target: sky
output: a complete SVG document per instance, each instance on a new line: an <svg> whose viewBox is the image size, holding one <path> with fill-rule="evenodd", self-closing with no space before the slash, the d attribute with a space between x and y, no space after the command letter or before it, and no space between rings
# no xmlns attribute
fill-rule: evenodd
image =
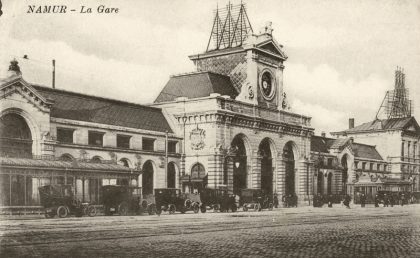
<svg viewBox="0 0 420 258"><path fill-rule="evenodd" d="M56 59L56 88L122 100L141 104L152 103L171 75L194 71L194 66L187 56L204 52L210 35L215 7L225 7L228 0L162 0L158 1L124 0L3 0L3 14L0 18L0 77L5 77L11 59L16 58L21 66L23 77L27 82L51 86L51 60ZM414 102L414 116L420 117L420 0L304 0L246 0L247 12L255 33L269 20L273 23L273 36L282 45L289 58L285 63L284 78L284 89L293 112L310 116L316 133L346 130L349 118L355 118L356 125L373 120L387 90L391 90L394 85L394 72L397 66L403 67L406 75L406 84L410 89L410 97ZM93 14L70 13L64 14L27 14L28 5L49 5L67 5L69 9L92 8ZM95 9L100 5L119 9L118 14L98 14ZM231 4L238 4L241 0L232 0ZM22 59L25 54L29 59Z"/></svg>

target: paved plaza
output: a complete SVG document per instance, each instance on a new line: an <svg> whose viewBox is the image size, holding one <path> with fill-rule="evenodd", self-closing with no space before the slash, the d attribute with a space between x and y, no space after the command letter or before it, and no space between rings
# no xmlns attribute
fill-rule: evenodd
<svg viewBox="0 0 420 258"><path fill-rule="evenodd" d="M347 257L420 257L420 205L368 208L353 207L350 210L338 205L332 208L320 208L304 207L287 209L283 208L272 211L254 212L182 214L154 216L103 217L105 216L61 219L25 218L4 218L0 221L1 243L0 253L2 257L166 257Z"/></svg>

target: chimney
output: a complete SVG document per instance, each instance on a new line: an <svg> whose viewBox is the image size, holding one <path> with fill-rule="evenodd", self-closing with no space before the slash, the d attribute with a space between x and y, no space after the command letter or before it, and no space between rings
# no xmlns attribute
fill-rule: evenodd
<svg viewBox="0 0 420 258"><path fill-rule="evenodd" d="M321 135L324 139L326 137L326 133L323 131L322 130Z"/></svg>
<svg viewBox="0 0 420 258"><path fill-rule="evenodd" d="M349 118L349 129L350 129L354 128L355 120L354 118Z"/></svg>

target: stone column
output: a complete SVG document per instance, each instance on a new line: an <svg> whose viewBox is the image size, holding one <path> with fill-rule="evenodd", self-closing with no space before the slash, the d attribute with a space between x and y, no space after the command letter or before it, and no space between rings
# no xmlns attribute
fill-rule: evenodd
<svg viewBox="0 0 420 258"><path fill-rule="evenodd" d="M250 172L250 177L247 177L251 179L251 180L247 185L248 188L259 189L261 188L261 163L262 157L260 156L259 155L257 151L254 151L251 160L252 164L251 165L251 171L248 171L249 174Z"/></svg>
<svg viewBox="0 0 420 258"><path fill-rule="evenodd" d="M276 173L276 180L275 184L276 184L275 190L274 190L277 195L279 201L279 205L281 206L283 205L282 198L285 193L285 173L286 175L285 164L283 158L284 157L280 154L277 158L276 160L277 164L277 170L273 172Z"/></svg>
<svg viewBox="0 0 420 258"><path fill-rule="evenodd" d="M234 163L232 158L227 158L226 165L227 166L226 171L228 179L227 182L227 187L229 193L233 192L233 179L234 167Z"/></svg>
<svg viewBox="0 0 420 258"><path fill-rule="evenodd" d="M217 154L209 156L208 161L208 169L207 173L208 177L208 187L211 188L217 188L223 181L223 163L222 165L223 160L223 156L219 154Z"/></svg>
<svg viewBox="0 0 420 258"><path fill-rule="evenodd" d="M299 205L309 205L309 196L311 195L310 190L310 179L311 181L310 167L307 165L310 164L307 160L300 160L296 162L295 175L296 180L295 184L296 188L296 193L298 197L298 201Z"/></svg>

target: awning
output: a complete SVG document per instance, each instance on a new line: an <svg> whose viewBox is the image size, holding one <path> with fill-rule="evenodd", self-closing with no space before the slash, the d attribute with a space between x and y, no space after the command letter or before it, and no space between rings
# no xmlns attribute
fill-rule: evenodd
<svg viewBox="0 0 420 258"><path fill-rule="evenodd" d="M123 173L132 173L139 174L140 172L118 164L108 163L94 163L75 161L62 161L56 160L36 159L14 158L0 157L0 167L5 168L13 168L34 169L57 170L80 171L108 172Z"/></svg>

